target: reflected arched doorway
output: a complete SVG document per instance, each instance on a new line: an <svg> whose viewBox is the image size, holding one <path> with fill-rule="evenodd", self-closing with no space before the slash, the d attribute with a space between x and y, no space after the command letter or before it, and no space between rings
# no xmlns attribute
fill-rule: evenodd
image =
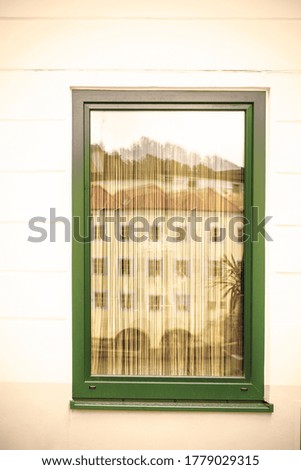
<svg viewBox="0 0 301 470"><path fill-rule="evenodd" d="M169 330L162 336L161 343L164 374L169 375L193 375L193 371L194 367L193 358L194 336L189 331L182 329L172 329L174 330Z"/></svg>
<svg viewBox="0 0 301 470"><path fill-rule="evenodd" d="M150 348L150 342L147 334L139 329L137 328L129 328L121 331L115 336L115 362L119 374L139 375L145 374L145 358L148 356Z"/></svg>

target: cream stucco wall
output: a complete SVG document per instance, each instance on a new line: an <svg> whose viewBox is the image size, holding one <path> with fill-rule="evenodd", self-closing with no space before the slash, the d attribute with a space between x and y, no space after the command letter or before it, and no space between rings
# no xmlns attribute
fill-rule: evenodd
<svg viewBox="0 0 301 470"><path fill-rule="evenodd" d="M91 0L81 1L0 0L0 243L0 398L0 447L4 449L142 449L214 449L300 449L301 361L301 326L300 303L301 277L301 91L301 2L297 0L225 1L220 0L152 1ZM276 405L273 415L218 413L127 412L91 412L69 411L71 390L71 246L63 241L63 231L57 228L57 243L27 243L29 218L37 215L49 218L49 207L55 207L57 215L71 216L71 87L119 87L225 89L264 89L268 93L267 214L274 216L268 228L275 242L267 244L266 277L266 398Z"/></svg>

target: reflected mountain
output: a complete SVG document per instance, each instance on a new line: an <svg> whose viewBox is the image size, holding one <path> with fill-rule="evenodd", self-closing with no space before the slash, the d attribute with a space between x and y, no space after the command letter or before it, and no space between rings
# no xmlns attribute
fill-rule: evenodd
<svg viewBox="0 0 301 470"><path fill-rule="evenodd" d="M139 141L134 143L130 148L122 148L117 151L107 152L102 145L95 144L91 146L91 175L92 181L103 180L139 180L144 179L152 180L163 179L167 180L184 177L194 179L213 179L217 180L221 179L236 182L242 182L244 173L243 169L235 164L216 155L202 157L196 153L188 152L182 147L169 143L163 144L142 136Z"/></svg>

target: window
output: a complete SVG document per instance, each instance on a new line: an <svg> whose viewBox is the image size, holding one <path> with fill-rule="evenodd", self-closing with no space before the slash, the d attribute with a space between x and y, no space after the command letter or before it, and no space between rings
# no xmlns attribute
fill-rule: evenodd
<svg viewBox="0 0 301 470"><path fill-rule="evenodd" d="M179 276L184 277L188 277L190 273L190 262L187 260L176 260L176 274Z"/></svg>
<svg viewBox="0 0 301 470"><path fill-rule="evenodd" d="M108 293L106 292L95 292L95 304L96 308L105 309L107 309L108 305Z"/></svg>
<svg viewBox="0 0 301 470"><path fill-rule="evenodd" d="M129 226L127 225L122 225L121 228L121 232L120 237L121 235L121 241L128 241L130 238L129 230Z"/></svg>
<svg viewBox="0 0 301 470"><path fill-rule="evenodd" d="M102 239L103 241L105 234L105 229L104 225L98 225L94 226L94 239Z"/></svg>
<svg viewBox="0 0 301 470"><path fill-rule="evenodd" d="M255 242L250 221L254 221L252 207L257 207L259 221L264 218L265 126L265 92L258 91L134 90L81 90L73 90L73 262L73 392L72 409L123 409L272 411L272 406L264 401L264 240L260 233Z"/></svg>
<svg viewBox="0 0 301 470"><path fill-rule="evenodd" d="M103 275L107 275L107 258L95 258L93 261L93 270L94 274Z"/></svg>
<svg viewBox="0 0 301 470"><path fill-rule="evenodd" d="M119 271L121 276L130 276L131 274L131 260L129 259L124 258L119 260L120 264L119 265Z"/></svg>
<svg viewBox="0 0 301 470"><path fill-rule="evenodd" d="M156 224L152 224L150 228L150 235L149 237L151 242L157 242L159 239L160 230L158 225Z"/></svg>
<svg viewBox="0 0 301 470"><path fill-rule="evenodd" d="M132 308L133 302L133 298L132 294L128 294L122 293L120 297L121 305L121 307L123 310L126 309L128 310Z"/></svg>
<svg viewBox="0 0 301 470"><path fill-rule="evenodd" d="M214 277L222 277L223 275L223 267L224 269L223 262L220 260L211 260L211 275Z"/></svg>
<svg viewBox="0 0 301 470"><path fill-rule="evenodd" d="M209 300L208 303L208 309L213 310L215 310L217 307L217 301L215 300ZM224 301L220 301L219 304L219 308L222 310L226 309L226 302Z"/></svg>
<svg viewBox="0 0 301 470"><path fill-rule="evenodd" d="M243 241L243 227L238 227L237 232L238 232L237 239L238 237L238 242L242 243Z"/></svg>
<svg viewBox="0 0 301 470"><path fill-rule="evenodd" d="M156 311L160 310L161 306L161 296L159 295L150 295L149 298L149 310Z"/></svg>
<svg viewBox="0 0 301 470"><path fill-rule="evenodd" d="M152 259L148 261L148 272L150 277L157 276L159 276L161 273L161 260L153 259Z"/></svg>
<svg viewBox="0 0 301 470"><path fill-rule="evenodd" d="M189 312L190 310L190 295L186 295L184 294L182 295L177 295L176 298L176 302L177 310L180 311L184 311Z"/></svg>
<svg viewBox="0 0 301 470"><path fill-rule="evenodd" d="M220 242L221 240L221 233L219 228L217 227L213 227L211 233L212 233L211 238L212 242Z"/></svg>

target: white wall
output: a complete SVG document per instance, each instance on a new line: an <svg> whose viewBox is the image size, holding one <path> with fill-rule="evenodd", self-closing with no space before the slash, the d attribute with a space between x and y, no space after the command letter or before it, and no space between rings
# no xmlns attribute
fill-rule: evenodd
<svg viewBox="0 0 301 470"><path fill-rule="evenodd" d="M138 449L207 449L297 449L300 445L301 370L301 326L300 303L301 279L301 54L301 2L297 0L229 0L144 1L100 0L26 0L0 0L0 245L0 381L0 446L5 449L63 448ZM154 87L268 89L267 214L275 216L269 228L275 242L267 244L266 398L276 404L273 415L218 413L132 412L91 412L69 411L68 404L71 394L71 250L58 229L58 242L28 243L28 218L38 215L49 218L49 207L56 207L58 215L71 216L71 87Z"/></svg>

